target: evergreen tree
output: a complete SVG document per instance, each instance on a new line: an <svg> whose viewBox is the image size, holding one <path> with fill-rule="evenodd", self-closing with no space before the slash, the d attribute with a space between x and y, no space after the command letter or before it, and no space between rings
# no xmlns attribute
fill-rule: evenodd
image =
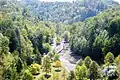
<svg viewBox="0 0 120 80"><path fill-rule="evenodd" d="M87 68L89 68L92 61L90 57L88 56L84 59L84 63Z"/></svg>
<svg viewBox="0 0 120 80"><path fill-rule="evenodd" d="M77 61L77 65L82 66L83 64L83 60L81 59Z"/></svg>
<svg viewBox="0 0 120 80"><path fill-rule="evenodd" d="M96 80L100 78L100 75L99 66L94 60L90 65L89 72L89 76L90 80Z"/></svg>
<svg viewBox="0 0 120 80"><path fill-rule="evenodd" d="M47 76L47 72L48 74L51 70L51 61L49 56L44 56L42 64L43 69L46 73Z"/></svg>
<svg viewBox="0 0 120 80"><path fill-rule="evenodd" d="M116 64L117 66L119 63L120 59L120 55L118 55L115 59L114 61Z"/></svg>
<svg viewBox="0 0 120 80"><path fill-rule="evenodd" d="M75 70L75 80L85 80L85 79L87 76L87 69L85 65L81 65L83 66L77 66Z"/></svg>
<svg viewBox="0 0 120 80"><path fill-rule="evenodd" d="M107 63L113 63L114 61L114 55L110 52L106 54L108 55L105 56L104 62Z"/></svg>
<svg viewBox="0 0 120 80"><path fill-rule="evenodd" d="M67 80L75 80L75 76L74 71L70 71L69 75Z"/></svg>
<svg viewBox="0 0 120 80"><path fill-rule="evenodd" d="M0 79L3 80L3 76L4 72L5 71L9 68L7 67L10 67L12 59L7 59L12 57L9 57L10 53L9 52L9 42L8 38L4 36L0 33ZM8 60L10 60L10 64L9 61ZM9 54L9 55L8 56L8 54Z"/></svg>

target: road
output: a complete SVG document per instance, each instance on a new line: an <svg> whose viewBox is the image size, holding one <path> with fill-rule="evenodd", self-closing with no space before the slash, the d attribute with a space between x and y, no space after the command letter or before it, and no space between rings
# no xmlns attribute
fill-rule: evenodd
<svg viewBox="0 0 120 80"><path fill-rule="evenodd" d="M63 64L67 71L69 72L75 69L76 64L74 64L69 61L71 57L70 58L71 55L69 54L73 53L71 51L68 43L64 43L64 40L62 40L59 45L58 44L55 48L55 43L53 47L52 46L53 50L56 50L60 55L60 60ZM54 39L54 41L55 41L55 40Z"/></svg>
<svg viewBox="0 0 120 80"><path fill-rule="evenodd" d="M60 62L61 60L66 70L69 72L74 70L76 65L71 63L62 56L60 56Z"/></svg>

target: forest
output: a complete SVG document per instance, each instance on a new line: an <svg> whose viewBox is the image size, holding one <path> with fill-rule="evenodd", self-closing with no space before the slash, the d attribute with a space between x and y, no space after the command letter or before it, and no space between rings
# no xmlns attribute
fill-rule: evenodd
<svg viewBox="0 0 120 80"><path fill-rule="evenodd" d="M120 78L120 8L119 3L112 0L78 0L71 2L45 2L37 0L20 0L22 1L14 0L0 0L0 80L119 80Z"/></svg>

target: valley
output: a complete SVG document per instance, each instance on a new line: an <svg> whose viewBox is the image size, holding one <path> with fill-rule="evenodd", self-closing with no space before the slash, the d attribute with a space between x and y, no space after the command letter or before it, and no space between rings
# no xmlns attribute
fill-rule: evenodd
<svg viewBox="0 0 120 80"><path fill-rule="evenodd" d="M119 80L120 78L120 7L119 3L112 0L78 0L71 2L47 2L36 0L0 0L0 80Z"/></svg>

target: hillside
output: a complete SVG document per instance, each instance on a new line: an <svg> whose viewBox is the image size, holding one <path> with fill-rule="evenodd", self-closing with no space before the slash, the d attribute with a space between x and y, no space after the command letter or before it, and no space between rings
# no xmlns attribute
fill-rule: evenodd
<svg viewBox="0 0 120 80"><path fill-rule="evenodd" d="M13 17L16 17L14 16L20 14L18 13L19 11L23 13L21 14L27 19L31 19L27 17L29 17L37 19L39 21L48 21L55 22L68 23L70 24L74 22L84 21L85 19L96 15L106 9L117 6L118 5L119 5L118 3L113 1L114 0L78 0L71 3L69 2L42 2L38 0L25 0L19 1L13 0L9 0L6 2L3 0L1 0L1 5L8 5L3 7L7 7L8 10L10 7L10 12ZM2 7L1 10L3 9Z"/></svg>
<svg viewBox="0 0 120 80"><path fill-rule="evenodd" d="M0 0L0 80L119 80L120 78L120 6L116 6L119 4L111 0L80 0L72 3L66 2L41 2L37 0L24 0L20 1L16 0Z"/></svg>
<svg viewBox="0 0 120 80"><path fill-rule="evenodd" d="M50 3L44 2L34 2L33 4L33 2L29 0L25 0L25 9L30 9L30 13L38 16L38 19L44 21L50 21L55 22L70 23L77 22L85 20L86 18L94 16L100 12L110 7L114 7L114 6L118 5L118 3L111 0L112 1L105 0L107 1L103 0L80 0L80 1L78 0L72 3L66 2L48 2Z"/></svg>
<svg viewBox="0 0 120 80"><path fill-rule="evenodd" d="M86 20L85 21L72 24L73 27L70 28L71 36L70 40L71 48L73 52L79 55L86 56L90 56L94 59L100 60L98 59L100 59L109 52L112 52L115 56L119 55L120 51L119 53L119 46L120 48L119 43L120 43L119 40L119 30L120 32L119 27L120 27L119 24L120 11L120 7L115 7L117 8L112 8L107 10L102 13L101 13L94 17L90 18L89 18Z"/></svg>
<svg viewBox="0 0 120 80"><path fill-rule="evenodd" d="M84 21L86 18L94 16L102 11L111 7L113 7L117 5L118 5L118 3L111 0L78 0L74 2L71 3L67 2L52 2L46 3L48 2L42 2L35 0L36 1L30 0L24 0L20 3L22 3L24 7L24 10L28 12L29 13L31 14L29 15L34 15L41 21L50 21L55 22L70 23L82 21Z"/></svg>

